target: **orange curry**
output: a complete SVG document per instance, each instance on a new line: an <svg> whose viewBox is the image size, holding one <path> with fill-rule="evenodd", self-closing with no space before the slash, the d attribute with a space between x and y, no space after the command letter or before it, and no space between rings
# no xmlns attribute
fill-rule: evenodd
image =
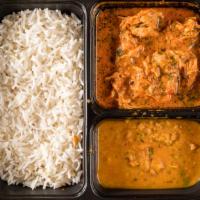
<svg viewBox="0 0 200 200"><path fill-rule="evenodd" d="M147 119L141 120L128 119L126 120L106 120L100 123L98 127L98 169L97 174L99 182L103 187L110 188L116 188L133 189L137 188L144 189L148 189L152 188L156 189L163 188L183 188L191 186L198 182L200 179L200 125L198 122L186 120L172 120L168 119L152 120Z"/></svg>
<svg viewBox="0 0 200 200"><path fill-rule="evenodd" d="M99 105L105 108L120 108L124 109L141 108L191 107L200 105L200 87L199 66L198 62L199 56L199 32L200 28L199 21L199 16L193 11L188 9L166 8L150 8L146 9L132 8L128 9L107 9L99 12L96 21L96 72L96 98Z"/></svg>

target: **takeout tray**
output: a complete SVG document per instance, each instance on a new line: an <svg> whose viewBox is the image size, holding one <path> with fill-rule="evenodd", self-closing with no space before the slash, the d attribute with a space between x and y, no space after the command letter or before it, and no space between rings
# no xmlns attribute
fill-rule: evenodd
<svg viewBox="0 0 200 200"><path fill-rule="evenodd" d="M84 172L80 183L73 186L69 186L54 190L50 189L43 190L42 188L38 188L35 190L20 186L8 186L6 182L0 180L0 199L87 199L85 200L98 199L146 199L150 200L157 199L200 199L200 184L196 184L195 188L177 192L174 190L170 190L171 192L164 191L159 190L141 191L132 190L126 191L117 190L113 191L94 187L99 185L95 180L95 170L93 165L95 148L94 141L94 135L95 125L101 120L109 118L129 117L140 118L150 118L154 117L165 118L185 118L197 120L200 120L200 108L174 109L146 109L124 110L106 110L101 108L95 101L94 88L95 85L94 80L95 76L94 53L95 48L94 45L93 34L95 29L94 24L96 4L103 1L93 0L41 0L0 0L0 19L14 11L18 11L26 9L43 8L57 9L67 13L73 12L80 18L83 24L84 40L84 70L85 68L84 77L85 82L84 95L84 127L83 140L82 142L84 151L82 168ZM167 5L165 1L125 1L116 1L115 4L108 0L109 4L111 7L122 4L128 6L143 6L148 4L150 6L162 6ZM188 2L192 3L196 2L198 12L199 12L200 0L194 1L188 0L184 6L189 5ZM178 0L176 5L184 5L184 2ZM169 0L169 4L173 4L173 0Z"/></svg>

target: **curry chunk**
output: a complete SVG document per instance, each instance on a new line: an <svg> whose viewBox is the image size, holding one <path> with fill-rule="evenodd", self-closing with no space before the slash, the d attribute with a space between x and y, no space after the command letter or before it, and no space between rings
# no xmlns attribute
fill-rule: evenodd
<svg viewBox="0 0 200 200"><path fill-rule="evenodd" d="M179 48L180 46L186 50L188 49L192 49L199 41L199 34L200 26L198 23L198 19L195 17L190 17L192 18L188 18L184 23L181 23L177 21L173 22L170 26L169 25L166 31L167 44L168 46L172 46L174 48Z"/></svg>
<svg viewBox="0 0 200 200"><path fill-rule="evenodd" d="M196 18L190 18L182 24L179 22L175 22L169 26L168 30L165 32L160 26L164 24L164 17L162 12L155 12L151 9L137 13L137 15L124 18L120 25L121 30L120 35L120 47L123 54L116 56L116 65L118 68L117 72L113 74L110 78L113 88L112 95L117 98L118 104L120 108L131 108L135 106L134 102L135 102L137 98L152 99L159 103L166 104L178 95L191 90L195 82L199 72L197 58L195 54L190 50L192 45L198 40L199 28ZM144 58L143 62L137 65L136 59L140 59L144 53L146 48L145 44L140 42L139 38L143 38L144 37L159 37L163 38L166 37L168 42L166 48L154 52ZM177 50L177 46L173 46L178 42L184 46L183 50ZM162 41L158 46L163 47ZM157 38L152 41L156 43ZM163 33L159 33L162 29Z"/></svg>
<svg viewBox="0 0 200 200"><path fill-rule="evenodd" d="M114 90L118 97L118 103L120 107L125 108L131 108L134 100L138 98L151 98L158 102L165 103L169 102L172 98L180 93L184 93L184 91L190 91L192 88L197 78L199 71L198 67L197 58L192 52L176 51L171 50L167 50L162 52L155 52L151 57L147 57L143 62L143 67L134 65L128 65L124 66L124 64L119 68L118 72L114 73L110 78Z"/></svg>
<svg viewBox="0 0 200 200"><path fill-rule="evenodd" d="M122 33L128 31L129 31L131 35L141 37L139 38L148 37L155 37L159 36L159 31L163 28L164 22L164 14L163 16L162 12L156 12L152 9L148 9L150 10L144 10L140 12L136 15L134 16L130 16L123 19L120 25L120 28Z"/></svg>
<svg viewBox="0 0 200 200"><path fill-rule="evenodd" d="M144 9L134 12L134 9L129 10L122 16L123 10L112 11L112 18L116 20L114 25L111 20L107 23L117 27L109 30L114 34L111 41L112 47L108 52L112 54L112 67L108 68L109 73L104 73L105 77L100 80L105 84L101 87L105 89L100 96L98 92L102 90L98 88L101 85L97 77L97 101L104 106L108 100L112 107L116 107L124 109L141 108L192 107L200 105L200 87L199 64L199 55L200 51L199 44L199 36L200 28L198 15L189 10L168 8L150 8ZM97 69L100 67L110 66L101 60L97 65Z"/></svg>

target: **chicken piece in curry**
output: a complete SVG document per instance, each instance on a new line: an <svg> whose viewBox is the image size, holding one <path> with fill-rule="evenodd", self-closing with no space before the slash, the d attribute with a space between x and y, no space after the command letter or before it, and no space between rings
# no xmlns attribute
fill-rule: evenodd
<svg viewBox="0 0 200 200"><path fill-rule="evenodd" d="M189 187L197 183L200 178L200 125L198 122L187 120L164 119L156 120L154 119L150 120L146 119L142 120L130 119L126 119L122 120L106 120L100 123L97 129L98 139L98 158L97 175L99 182L103 187L108 188L135 189L155 189L182 188Z"/></svg>
<svg viewBox="0 0 200 200"><path fill-rule="evenodd" d="M200 105L200 88L199 65L198 61L199 53L199 33L200 29L199 20L199 16L192 11L186 9L164 8L153 8L151 9L136 10L132 9L121 9L107 10L100 12L97 21L97 69L96 94L98 103L105 108L109 108L118 107L124 109L128 109L145 107L150 108L175 107L188 107Z"/></svg>

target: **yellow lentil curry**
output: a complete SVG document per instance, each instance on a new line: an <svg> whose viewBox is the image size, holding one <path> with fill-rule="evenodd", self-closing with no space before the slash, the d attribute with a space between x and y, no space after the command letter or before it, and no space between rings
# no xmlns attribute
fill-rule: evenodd
<svg viewBox="0 0 200 200"><path fill-rule="evenodd" d="M117 188L132 189L137 188L144 189L148 189L152 188L156 189L163 188L183 188L191 186L198 182L200 178L200 125L198 122L187 120L167 120L163 119L155 120L144 119L144 120L127 119L125 120L106 120L100 123L98 127L98 167L97 174L99 182L103 187L110 188Z"/></svg>
<svg viewBox="0 0 200 200"><path fill-rule="evenodd" d="M200 28L199 21L199 15L191 10L187 9L167 8L125 8L123 9L107 9L99 12L96 21L96 69L97 73L96 82L96 98L99 105L106 108L117 108L128 109L145 107L150 108L177 107L188 107L200 105L200 83L198 59L199 59L199 32Z"/></svg>

